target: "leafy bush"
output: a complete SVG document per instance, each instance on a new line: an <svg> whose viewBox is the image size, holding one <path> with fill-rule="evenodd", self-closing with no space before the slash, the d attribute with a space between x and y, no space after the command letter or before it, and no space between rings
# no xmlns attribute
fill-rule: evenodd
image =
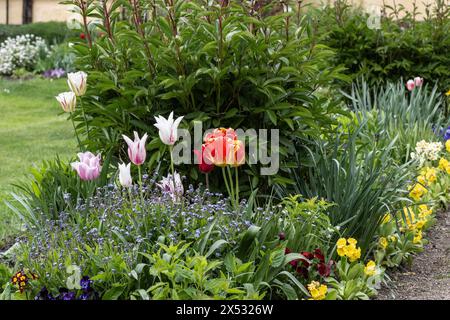
<svg viewBox="0 0 450 320"><path fill-rule="evenodd" d="M291 141L294 137L324 134L331 129L332 115L341 111L332 93L318 88L332 86L336 81L346 80L340 67L330 66L327 62L334 54L323 45L316 45L307 21L294 19L295 12L266 15L267 8L253 8L244 3L230 2L179 1L152 2L143 0L142 5L148 9L145 21L143 11L133 2L111 1L111 7L93 3L86 8L81 5L80 12L85 15L101 16L103 23L97 27L105 35L96 37L94 32L87 32L85 41L73 46L77 54L78 68L89 73L88 93L83 98L90 128L90 149L103 150L114 150L117 156L123 157L125 153L119 142L122 134L129 134L134 130L148 132L150 136L156 136L153 124L155 115L166 115L173 110L176 115L185 115L184 127L191 129L195 120L202 121L204 129L216 127L279 129L281 162L285 164L287 155L293 152ZM159 160L164 168L168 161L162 161L163 146L156 137L149 145L152 155L149 164L152 169ZM121 20L114 10L121 6L138 19ZM258 185L258 165L246 170L247 175L255 176L253 188ZM194 167L179 169L195 180L198 174ZM271 182L287 182L289 178L271 177ZM248 178L242 181L249 191ZM67 2L80 6L79 1ZM211 182L221 181L219 177ZM90 30L87 26L82 31Z"/></svg>
<svg viewBox="0 0 450 320"><path fill-rule="evenodd" d="M361 124L357 131L350 134L338 134L333 142L317 141L315 146L304 152L299 151L297 159L299 169L290 169L290 173L295 179L296 185L278 188L280 195L293 194L301 194L308 198L319 197L336 204L329 209L329 216L332 225L342 227L341 233L345 236L351 236L360 240L362 251L368 250L383 216L387 212L399 207L406 184L411 175L409 163L398 166L391 156L392 151L397 143L395 139L381 149L374 143L370 146L357 146L359 132L365 124Z"/></svg>
<svg viewBox="0 0 450 320"><path fill-rule="evenodd" d="M66 73L75 71L75 57L74 53L70 49L68 43L61 43L63 44L52 45L50 46L48 55L38 61L36 69L37 72L44 72L50 70L54 70L58 69L62 70ZM60 75L63 76L64 74Z"/></svg>
<svg viewBox="0 0 450 320"><path fill-rule="evenodd" d="M359 9L354 9L347 0L339 0L336 6L327 6L322 10L317 11L313 14L318 21L317 25L323 43L336 50L335 63L346 65L347 71L354 79L364 74L370 85L396 81L401 78L420 76L431 82L438 82L440 92L446 92L450 86L450 72L448 67L450 60L448 53L450 49L450 37L447 31L450 27L450 8L443 0L437 0L432 7L428 7L424 16L419 17L417 10L408 13L403 6L391 7L387 6L383 9L385 13L381 21L381 30L369 29L368 24L369 15Z"/></svg>
<svg viewBox="0 0 450 320"><path fill-rule="evenodd" d="M448 124L445 120L444 113L443 99L435 85L431 90L427 84L408 93L402 80L400 81L380 86L369 86L366 80L353 83L351 95L343 94L349 99L350 107L354 113L353 116L355 121L346 125L346 129L354 131L358 127L358 123L366 123L359 137L359 144L369 145L375 140L380 150L387 147L393 140L397 139L395 147L390 156L400 164L410 160L410 154L420 140L435 140L442 137L438 136Z"/></svg>
<svg viewBox="0 0 450 320"><path fill-rule="evenodd" d="M41 22L28 24L18 25L0 25L0 43L4 41L8 38L13 38L20 35L30 34L34 35L43 39L50 44L59 43L63 42L71 37L76 37L80 34L78 32L68 29L66 22L59 22L53 21L51 22Z"/></svg>
<svg viewBox="0 0 450 320"><path fill-rule="evenodd" d="M45 42L42 38L33 36L35 35L25 34L27 35L18 36L14 38L9 38L0 44L0 75L11 75L16 69L25 69L29 71L33 71L40 57L48 55L48 48Z"/></svg>

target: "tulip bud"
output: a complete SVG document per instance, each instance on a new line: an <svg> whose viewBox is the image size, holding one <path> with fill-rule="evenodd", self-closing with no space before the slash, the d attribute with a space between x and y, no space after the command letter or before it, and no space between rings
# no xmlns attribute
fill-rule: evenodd
<svg viewBox="0 0 450 320"><path fill-rule="evenodd" d="M76 95L72 92L64 92L59 94L59 95L55 97L60 104L64 112L71 112L75 111L76 105Z"/></svg>
<svg viewBox="0 0 450 320"><path fill-rule="evenodd" d="M177 140L177 130L180 123L184 116L179 117L175 120L173 119L174 115L172 111L167 119L161 116L155 117L156 122L155 127L159 128L159 135L162 142L167 145L174 145Z"/></svg>
<svg viewBox="0 0 450 320"><path fill-rule="evenodd" d="M416 87L420 87L422 86L424 81L423 78L419 77L415 77L414 79L414 83Z"/></svg>
<svg viewBox="0 0 450 320"><path fill-rule="evenodd" d="M88 181L94 180L99 177L101 172L100 159L100 154L96 156L90 152L86 152L82 153L77 153L80 161L71 163L72 168L77 172L81 180Z"/></svg>
<svg viewBox="0 0 450 320"><path fill-rule="evenodd" d="M416 84L415 86L415 81L413 80L408 80L407 84L406 85L406 86L409 91L411 91L415 88Z"/></svg>
<svg viewBox="0 0 450 320"><path fill-rule="evenodd" d="M75 94L77 96L81 96L85 94L87 87L87 74L82 71L78 71L80 72L72 73L68 73L67 78L68 76L68 84L70 88Z"/></svg>
<svg viewBox="0 0 450 320"><path fill-rule="evenodd" d="M126 166L123 162L122 164L119 164L119 180L120 184L124 187L131 187L132 185L132 179L130 171L131 165L131 163L128 163Z"/></svg>
<svg viewBox="0 0 450 320"><path fill-rule="evenodd" d="M140 165L144 163L146 159L146 148L145 144L148 137L146 132L141 139L138 135L138 134L135 130L134 132L135 140L133 141L128 137L124 135L122 135L128 146L128 154L130 159L132 163L139 166Z"/></svg>

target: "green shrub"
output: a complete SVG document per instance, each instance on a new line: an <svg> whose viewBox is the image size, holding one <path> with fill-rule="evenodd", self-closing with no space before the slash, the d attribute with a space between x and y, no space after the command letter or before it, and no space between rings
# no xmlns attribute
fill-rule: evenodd
<svg viewBox="0 0 450 320"><path fill-rule="evenodd" d="M356 121L348 127L355 131L359 123L366 123L360 134L358 144L369 146L375 140L379 149L384 149L395 139L397 139L396 145L390 156L400 164L410 160L410 153L414 151L416 145L420 140L433 141L442 140L442 134L449 123L445 119L444 100L436 85L432 89L427 85L408 92L403 82L389 83L382 86L369 86L365 80L353 83L351 95L344 94L349 100L351 110Z"/></svg>
<svg viewBox="0 0 450 320"><path fill-rule="evenodd" d="M448 32L450 25L450 8L441 0L436 0L435 4L426 11L424 20L420 19L416 12L408 12L402 7L384 7L386 14L382 17L380 30L368 28L367 22L370 15L347 4L348 0L339 0L340 5L332 7L328 5L324 10L310 11L317 20L318 31L321 35L322 43L336 50L335 63L345 65L348 74L355 78L364 75L371 85L389 82L395 82L402 78L406 79L418 76L424 77L425 81L433 83L438 82L440 92L446 92L450 87L450 57L448 53L450 49L450 36Z"/></svg>
<svg viewBox="0 0 450 320"><path fill-rule="evenodd" d="M78 32L68 29L66 22L39 22L37 23L18 25L0 25L0 43L5 40L9 37L14 37L18 35L31 34L38 36L46 40L48 44L60 43L72 37L76 37L80 34Z"/></svg>
<svg viewBox="0 0 450 320"><path fill-rule="evenodd" d="M297 158L298 168L289 171L296 181L295 185L277 188L281 196L288 194L301 194L308 198L319 197L336 204L328 209L331 225L341 227L341 234L345 237L352 237L358 240L363 251L367 252L385 213L399 208L406 192L406 185L411 176L409 163L400 165L391 157L392 152L395 147L397 139L393 139L389 144L380 149L377 143L372 141L370 145L358 146L359 136L366 123L362 123L354 133L348 134L341 133L337 135L334 141L318 141L306 150L299 150Z"/></svg>

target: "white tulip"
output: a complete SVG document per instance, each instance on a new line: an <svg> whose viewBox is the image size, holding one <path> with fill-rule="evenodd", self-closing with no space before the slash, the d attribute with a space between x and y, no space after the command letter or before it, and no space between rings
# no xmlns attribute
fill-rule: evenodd
<svg viewBox="0 0 450 320"><path fill-rule="evenodd" d="M132 179L131 175L130 170L131 163L128 163L126 166L125 163L121 163L123 164L119 164L119 180L120 184L124 187L131 187L132 185Z"/></svg>
<svg viewBox="0 0 450 320"><path fill-rule="evenodd" d="M68 76L68 84L70 88L75 94L77 96L81 96L85 94L87 86L86 81L87 83L87 75L84 71L81 71L73 73L68 73L67 78Z"/></svg>
<svg viewBox="0 0 450 320"><path fill-rule="evenodd" d="M155 127L159 128L159 135L162 142L167 145L174 145L177 140L177 129L180 123L184 116L177 118L175 121L173 118L173 112L171 112L168 119L161 116L155 117L156 122Z"/></svg>
<svg viewBox="0 0 450 320"><path fill-rule="evenodd" d="M168 174L168 176L163 178L158 184L157 182L157 186L160 187L163 192L165 192L169 193L173 200L176 201L180 200L181 196L183 195L184 191L183 185L181 179L180 174L175 171L174 176L171 175L173 174Z"/></svg>
<svg viewBox="0 0 450 320"><path fill-rule="evenodd" d="M71 92L64 92L55 97L60 104L62 108L65 112L72 112L75 110L76 106L76 96L73 92L69 91Z"/></svg>

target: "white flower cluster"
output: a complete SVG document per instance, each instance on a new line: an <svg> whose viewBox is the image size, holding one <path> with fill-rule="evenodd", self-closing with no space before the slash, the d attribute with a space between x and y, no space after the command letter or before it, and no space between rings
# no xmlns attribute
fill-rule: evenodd
<svg viewBox="0 0 450 320"><path fill-rule="evenodd" d="M33 69L38 60L41 55L48 55L49 51L47 44L42 38L27 34L17 36L14 38L7 38L4 42L0 44L0 74L5 75L11 75L16 69L20 68Z"/></svg>
<svg viewBox="0 0 450 320"><path fill-rule="evenodd" d="M414 159L418 159L421 165L422 164L427 160L432 161L436 160L439 158L439 154L443 148L443 144L440 142L427 142L424 140L422 140L416 143L415 152L411 152L411 158Z"/></svg>

